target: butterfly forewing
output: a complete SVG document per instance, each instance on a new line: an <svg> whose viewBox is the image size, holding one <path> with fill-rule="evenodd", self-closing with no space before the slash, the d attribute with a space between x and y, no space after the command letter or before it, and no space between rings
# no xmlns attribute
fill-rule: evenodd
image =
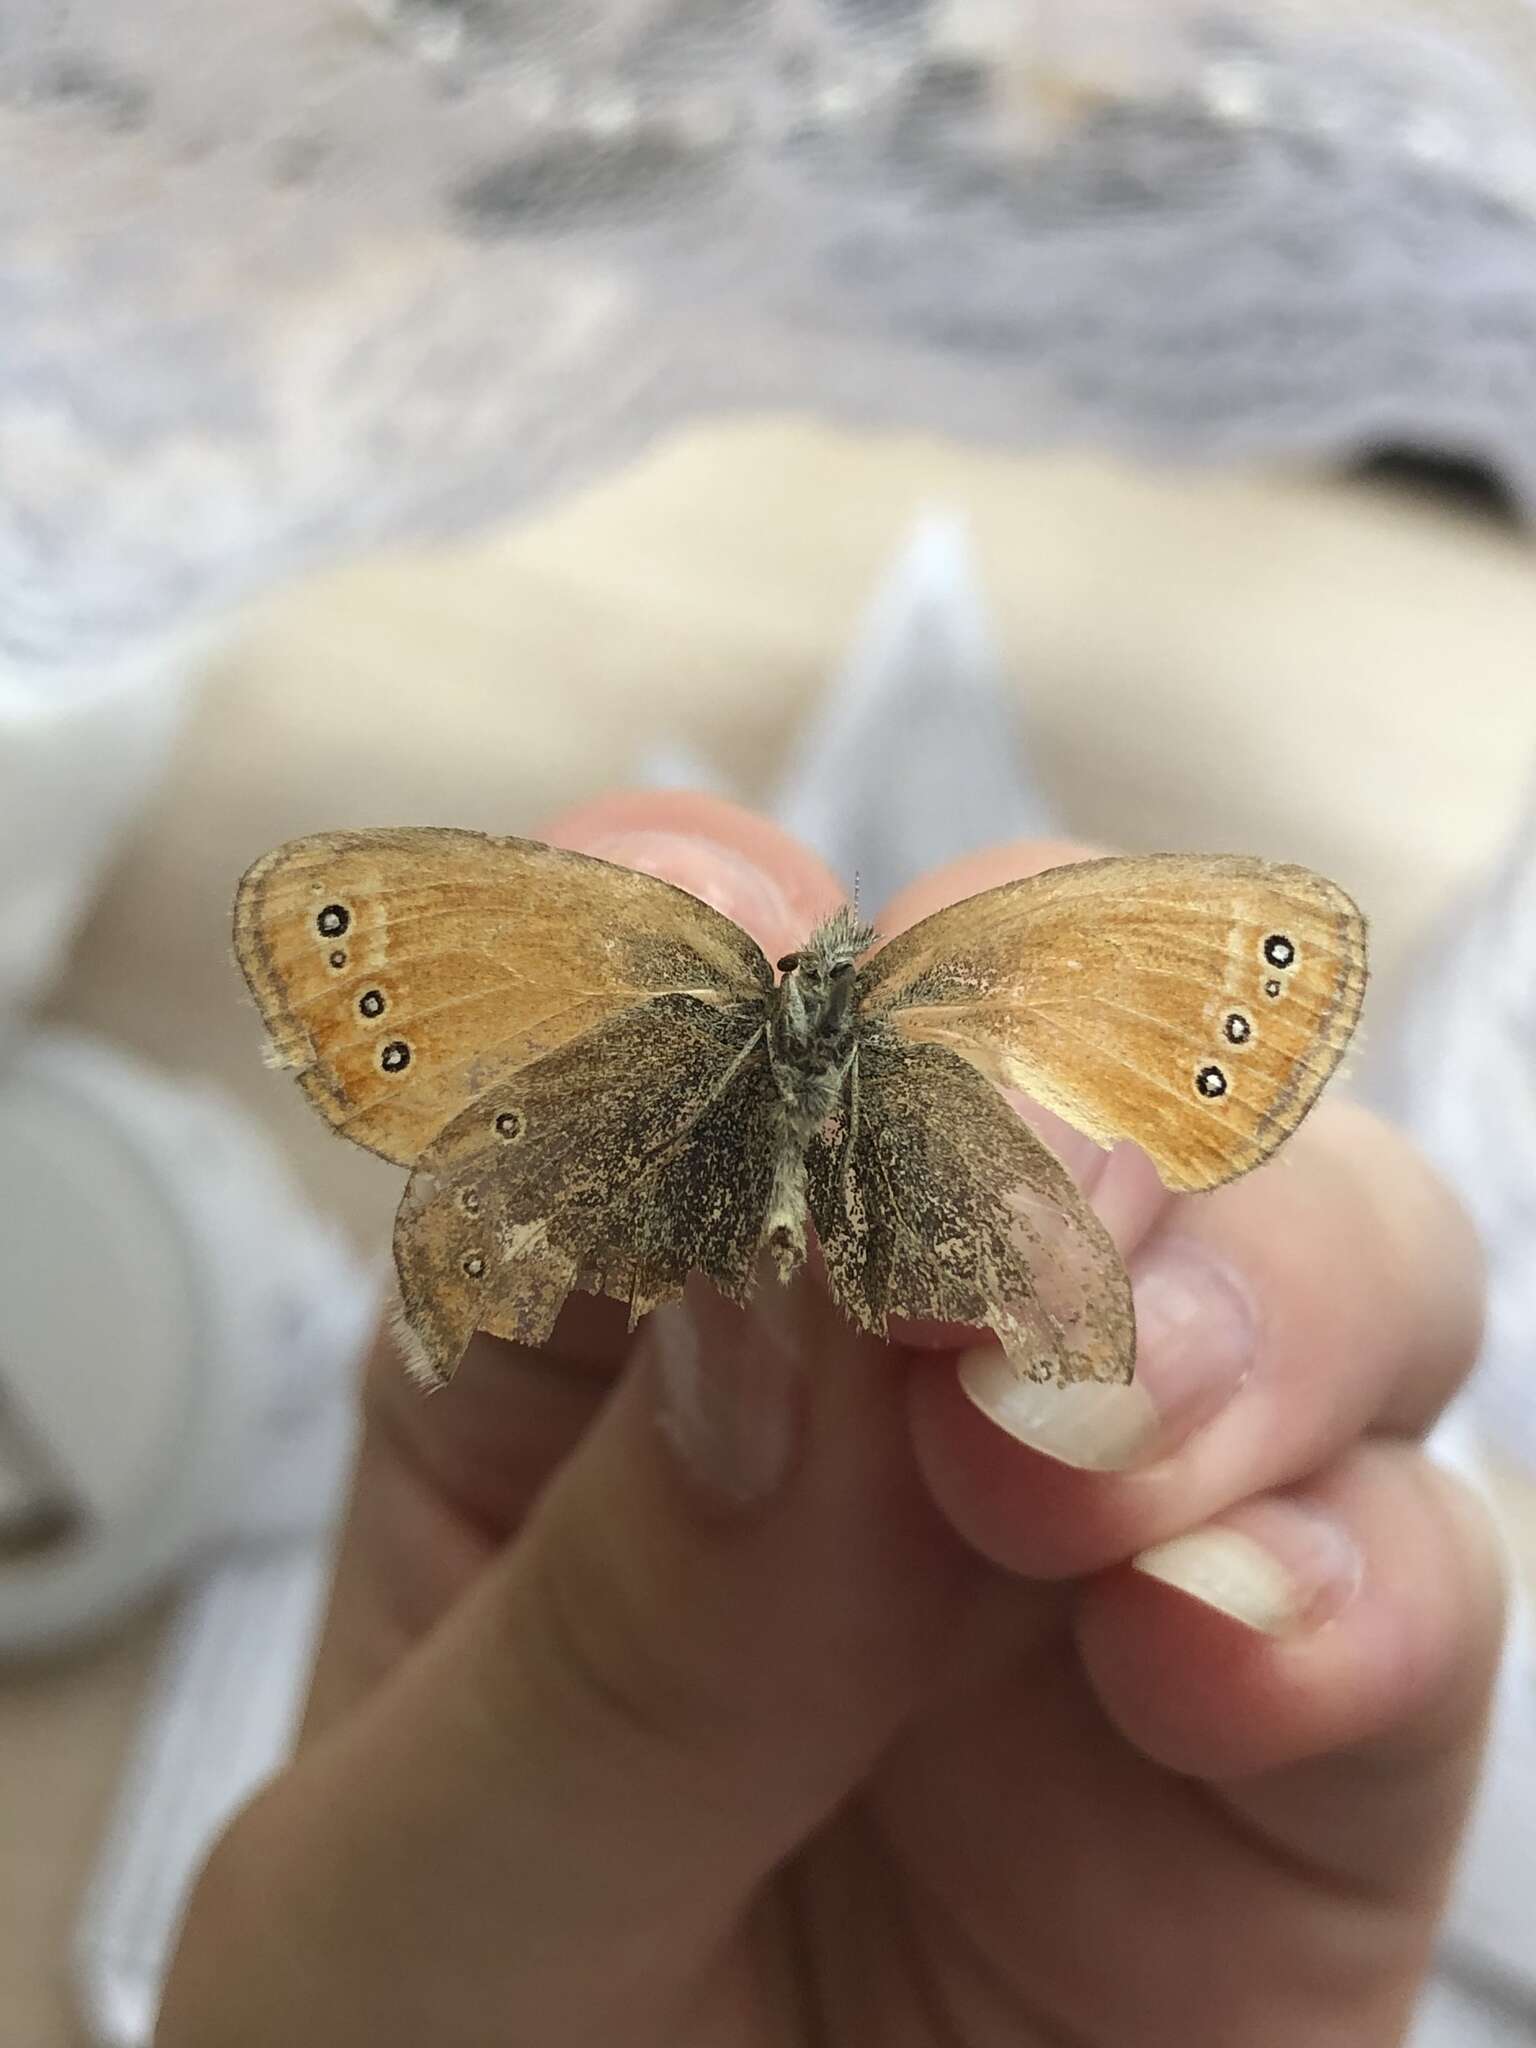
<svg viewBox="0 0 1536 2048"><path fill-rule="evenodd" d="M287 843L252 867L240 885L235 908L235 946L280 1063L294 1067L315 1108L342 1134L398 1163L411 1164L468 1102L502 1077L649 996L678 989L715 1003L762 997L773 975L749 935L708 905L651 876L534 842L447 829L403 829L324 834Z"/></svg>
<svg viewBox="0 0 1536 2048"><path fill-rule="evenodd" d="M699 1270L727 1295L742 1300L750 1287L776 1166L776 1098L762 1043L762 1002L723 1007L666 995L632 1008L495 1085L454 1119L416 1165L396 1218L395 1255L408 1333L423 1377L446 1378L476 1329L535 1345L547 1340L566 1297L577 1288L627 1301L632 1319L680 1291L689 1271Z"/></svg>
<svg viewBox="0 0 1536 2048"><path fill-rule="evenodd" d="M862 1034L851 1084L842 1105L808 1149L809 1201L834 1298L861 1327L884 1334L889 1317L937 1320L993 1329L1023 1374L1042 1381L1130 1380L1134 1355L1134 1323L1129 1284L1113 1244L1066 1171L977 1071L945 1047L908 1043L877 1022Z"/></svg>
<svg viewBox="0 0 1536 2048"><path fill-rule="evenodd" d="M994 1077L1024 1090L1103 1144L1132 1139L1150 1154L1167 1186L1179 1189L1211 1188L1259 1164L1301 1120L1339 1060L1358 1018L1366 977L1364 920L1342 889L1305 869L1241 858L1166 855L1082 862L1004 885L943 909L896 937L867 963L859 982L866 1012L885 1016L906 1042L948 1045Z"/></svg>

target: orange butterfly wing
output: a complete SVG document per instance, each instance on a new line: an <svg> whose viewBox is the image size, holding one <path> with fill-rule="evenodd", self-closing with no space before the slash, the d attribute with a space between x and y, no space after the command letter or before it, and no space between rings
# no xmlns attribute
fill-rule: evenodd
<svg viewBox="0 0 1536 2048"><path fill-rule="evenodd" d="M389 1160L411 1165L452 1119L495 1082L633 1005L670 992L716 1004L761 997L773 980L767 961L747 934L710 906L665 882L597 859L533 842L425 827L322 834L289 842L254 864L238 887L234 925L236 953L269 1032L276 1063L293 1068L314 1106L336 1130Z"/></svg>
<svg viewBox="0 0 1536 2048"><path fill-rule="evenodd" d="M860 971L860 1002L910 1040L946 1045L997 1080L1020 1088L1102 1144L1131 1139L1150 1155L1169 1188L1191 1190L1214 1187L1255 1167L1298 1125L1341 1057L1357 1021L1366 982L1365 920L1341 888L1305 869L1239 857L1155 856L1084 861L1009 883L942 909L889 941Z"/></svg>

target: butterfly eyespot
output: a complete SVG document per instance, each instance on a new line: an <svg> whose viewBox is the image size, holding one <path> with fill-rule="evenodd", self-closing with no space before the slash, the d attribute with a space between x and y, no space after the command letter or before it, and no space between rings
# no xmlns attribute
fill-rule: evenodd
<svg viewBox="0 0 1536 2048"><path fill-rule="evenodd" d="M1294 963L1296 956L1296 946L1285 934L1275 933L1265 939L1262 950L1264 959L1271 967L1284 970Z"/></svg>
<svg viewBox="0 0 1536 2048"><path fill-rule="evenodd" d="M348 957L345 950L339 948L332 951L328 957L329 966L334 970L341 970L346 966Z"/></svg>
<svg viewBox="0 0 1536 2048"><path fill-rule="evenodd" d="M1241 1012L1234 1011L1226 1016L1223 1026L1224 1035L1229 1042L1235 1045L1242 1045L1252 1037L1252 1027L1251 1020Z"/></svg>
<svg viewBox="0 0 1536 2048"><path fill-rule="evenodd" d="M358 1000L358 1009L365 1018L374 1019L382 1014L386 1006L386 998L381 990L374 988L366 991Z"/></svg>
<svg viewBox="0 0 1536 2048"><path fill-rule="evenodd" d="M494 1127L498 1136L507 1141L512 1142L522 1138L526 1128L526 1115L520 1110L509 1110L498 1113L494 1121Z"/></svg>
<svg viewBox="0 0 1536 2048"><path fill-rule="evenodd" d="M1264 994L1271 999L1278 999L1282 992L1282 985L1278 979L1270 979L1264 983Z"/></svg>
<svg viewBox="0 0 1536 2048"><path fill-rule="evenodd" d="M385 1045L380 1055L380 1067L387 1073L394 1074L403 1071L409 1064L412 1056L410 1047L403 1040L394 1040Z"/></svg>
<svg viewBox="0 0 1536 2048"><path fill-rule="evenodd" d="M1221 1068L1213 1063L1200 1068L1195 1078L1196 1091L1204 1098L1210 1100L1218 1099L1226 1094L1228 1087L1227 1077Z"/></svg>
<svg viewBox="0 0 1536 2048"><path fill-rule="evenodd" d="M464 1257L461 1263L463 1272L471 1279L478 1279L484 1276L486 1269L486 1260L480 1252L472 1252Z"/></svg>
<svg viewBox="0 0 1536 2048"><path fill-rule="evenodd" d="M346 907L338 903L332 903L321 909L316 918L317 931L324 938L336 938L345 934L351 923L351 915Z"/></svg>

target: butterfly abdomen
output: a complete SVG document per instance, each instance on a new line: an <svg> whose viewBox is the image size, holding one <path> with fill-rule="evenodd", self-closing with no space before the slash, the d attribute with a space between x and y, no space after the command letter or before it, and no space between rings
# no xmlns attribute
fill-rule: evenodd
<svg viewBox="0 0 1536 2048"><path fill-rule="evenodd" d="M804 1142L796 1136L786 1117L775 1159L774 1176L763 1228L763 1247L772 1255L781 1281L787 1282L805 1258L808 1202Z"/></svg>

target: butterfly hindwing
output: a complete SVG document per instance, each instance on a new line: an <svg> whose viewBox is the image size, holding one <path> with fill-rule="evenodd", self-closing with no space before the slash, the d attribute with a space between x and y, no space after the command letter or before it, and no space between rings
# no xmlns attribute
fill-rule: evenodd
<svg viewBox="0 0 1536 2048"><path fill-rule="evenodd" d="M781 1119L762 1041L762 1002L725 1007L671 994L635 1006L515 1073L463 1110L422 1155L399 1206L394 1243L406 1325L422 1376L446 1379L476 1329L534 1346L547 1340L566 1297L577 1288L627 1301L632 1319L680 1292L688 1271L699 1270L729 1297L742 1300L750 1289L776 1167Z"/></svg>
<svg viewBox="0 0 1536 2048"><path fill-rule="evenodd" d="M1366 981L1365 920L1342 889L1305 869L1238 857L1155 856L1080 862L1004 885L941 910L893 939L870 959L860 975L860 1002L909 1042L947 1045L999 1080L1018 1087L1103 1144L1132 1139L1150 1155L1168 1187L1186 1190L1214 1187L1260 1164L1302 1119L1344 1051L1358 1017Z"/></svg>
<svg viewBox="0 0 1536 2048"><path fill-rule="evenodd" d="M411 1165L454 1117L496 1080L649 996L678 989L715 1004L762 996L773 976L751 937L713 908L665 882L597 859L533 842L448 829L402 829L323 834L290 842L255 864L242 880L235 904L235 944L240 963L263 1015L277 1063L296 1068L310 1101L335 1129L388 1159Z"/></svg>
<svg viewBox="0 0 1536 2048"><path fill-rule="evenodd" d="M975 1068L943 1046L905 1043L889 1026L866 1026L843 1102L807 1151L809 1198L832 1295L863 1328L883 1334L889 1318L927 1319L991 1328L1026 1375L1044 1381L1129 1380L1134 1358L1134 1320L1128 1280L1112 1242L1063 1167Z"/></svg>

